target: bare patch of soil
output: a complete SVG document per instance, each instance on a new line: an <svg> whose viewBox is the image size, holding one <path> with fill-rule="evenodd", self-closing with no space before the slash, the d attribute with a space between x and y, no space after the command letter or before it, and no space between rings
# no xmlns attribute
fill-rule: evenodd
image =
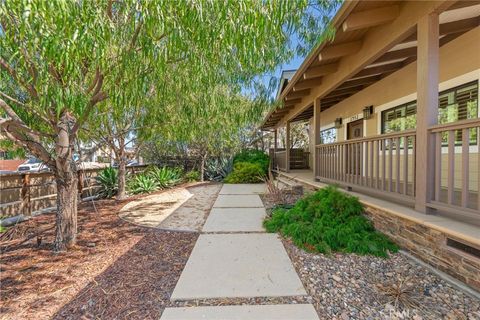
<svg viewBox="0 0 480 320"><path fill-rule="evenodd" d="M104 200L96 202L96 212L91 203L82 204L78 214L78 224L79 228L77 245L65 253L55 254L51 250L54 237L54 214L48 214L37 217L7 231L0 239L1 259L1 296L0 319L89 319L93 318L112 319L158 319L165 306L196 241L198 234L161 231L137 226L121 220L117 215L119 209L128 202L141 197L135 197L126 201Z"/></svg>

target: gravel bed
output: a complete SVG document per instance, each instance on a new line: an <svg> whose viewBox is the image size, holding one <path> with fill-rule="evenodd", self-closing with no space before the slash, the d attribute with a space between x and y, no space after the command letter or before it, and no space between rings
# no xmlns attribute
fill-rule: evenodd
<svg viewBox="0 0 480 320"><path fill-rule="evenodd" d="M180 300L174 301L170 303L169 307L180 307L203 306L212 306L235 305L259 305L282 304L299 304L312 303L313 299L309 296L304 296L298 295L300 296L276 297L265 297L243 298L228 298L206 299Z"/></svg>
<svg viewBox="0 0 480 320"><path fill-rule="evenodd" d="M289 240L283 239L285 247L307 291L313 299L313 303L321 319L438 319L480 319L480 301L451 286L451 285L401 253L394 254L388 260L371 256L360 256L353 254L334 254L330 256L305 252L295 246ZM408 291L400 295L400 301L396 304L393 296L400 291Z"/></svg>

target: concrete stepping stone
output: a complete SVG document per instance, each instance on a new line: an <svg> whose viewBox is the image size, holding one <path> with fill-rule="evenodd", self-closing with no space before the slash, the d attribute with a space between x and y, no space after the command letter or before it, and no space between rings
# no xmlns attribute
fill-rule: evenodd
<svg viewBox="0 0 480 320"><path fill-rule="evenodd" d="M281 242L275 234L204 234L200 235L189 259L171 296L171 300L184 300L208 298L249 297L271 297L305 295L307 294Z"/></svg>
<svg viewBox="0 0 480 320"><path fill-rule="evenodd" d="M252 320L317 320L319 318L312 304L284 304L282 305L246 305L224 306L183 307L181 308L166 308L161 316L161 320L201 320L205 319L214 320L243 320L247 319Z"/></svg>
<svg viewBox="0 0 480 320"><path fill-rule="evenodd" d="M203 228L203 232L259 232L264 231L262 224L266 214L265 208L213 208L210 213L206 222Z"/></svg>
<svg viewBox="0 0 480 320"><path fill-rule="evenodd" d="M224 184L220 192L221 195L230 194L264 194L266 190L266 185L262 183L263 184Z"/></svg>
<svg viewBox="0 0 480 320"><path fill-rule="evenodd" d="M219 195L216 200L213 206L215 208L221 207L226 208L242 208L263 207L263 203L258 195Z"/></svg>

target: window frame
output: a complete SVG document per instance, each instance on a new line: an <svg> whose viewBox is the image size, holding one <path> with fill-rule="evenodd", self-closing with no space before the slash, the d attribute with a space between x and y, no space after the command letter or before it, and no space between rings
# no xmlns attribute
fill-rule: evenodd
<svg viewBox="0 0 480 320"><path fill-rule="evenodd" d="M458 91L466 87L475 86L477 94L476 98L477 102L476 109L477 118L480 118L479 113L480 109L479 100L479 80L474 80L442 91L438 93L439 107L440 110L440 97L449 93L454 93L454 97L455 103L453 103L458 105L457 99ZM381 134L386 134L386 114L392 111L396 112L396 109L405 108L405 114L402 118L407 118L406 108L411 104L415 104L415 117L417 114L417 99L412 100L387 109L381 111ZM471 139L470 145L477 145L479 137L477 136L475 140ZM455 142L455 146L461 145L461 140ZM452 104L448 104L441 109L448 108L448 106ZM467 111L467 120L468 118L468 109ZM457 111L457 119L458 117L458 109ZM461 121L462 119L455 121ZM391 132L397 132L396 130ZM442 143L443 146L446 143Z"/></svg>
<svg viewBox="0 0 480 320"><path fill-rule="evenodd" d="M333 126L322 130L320 130L319 134L320 144L329 144L334 143L338 141L338 135L337 128L336 128ZM334 134L334 141L332 142L324 143L322 137L322 133L329 131L332 130L333 130Z"/></svg>

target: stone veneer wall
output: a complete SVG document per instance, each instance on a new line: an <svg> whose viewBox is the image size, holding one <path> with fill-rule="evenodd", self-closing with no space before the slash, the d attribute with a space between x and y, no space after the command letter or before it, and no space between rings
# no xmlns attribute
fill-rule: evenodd
<svg viewBox="0 0 480 320"><path fill-rule="evenodd" d="M447 247L446 242L448 235L440 231L415 222L372 207L366 206L366 215L374 224L375 228L389 236L393 240L403 249L408 251L415 256L436 268L467 284L475 290L480 291L480 259L469 255L453 248ZM463 243L468 243L462 240ZM452 239L456 240L453 236Z"/></svg>

